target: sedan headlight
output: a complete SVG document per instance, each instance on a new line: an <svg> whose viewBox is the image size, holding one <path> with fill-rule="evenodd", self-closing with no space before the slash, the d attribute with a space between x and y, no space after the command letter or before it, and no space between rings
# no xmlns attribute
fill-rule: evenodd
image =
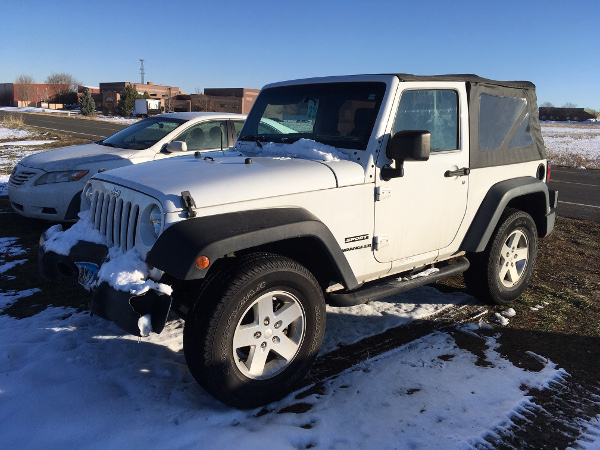
<svg viewBox="0 0 600 450"><path fill-rule="evenodd" d="M39 178L35 183L35 185L39 185L65 182L76 181L84 177L89 171L87 170L73 170L69 171L51 172L46 173Z"/></svg>
<svg viewBox="0 0 600 450"><path fill-rule="evenodd" d="M163 220L162 213L159 207L156 204L151 210L149 219L153 226L154 235L158 238L162 229L163 224Z"/></svg>

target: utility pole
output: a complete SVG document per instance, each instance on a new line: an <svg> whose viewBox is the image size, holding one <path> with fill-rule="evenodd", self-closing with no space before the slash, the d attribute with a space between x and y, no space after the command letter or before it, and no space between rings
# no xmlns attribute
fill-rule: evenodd
<svg viewBox="0 0 600 450"><path fill-rule="evenodd" d="M145 59L140 59L141 63L141 84L144 84L144 74L145 76L144 67L144 63Z"/></svg>

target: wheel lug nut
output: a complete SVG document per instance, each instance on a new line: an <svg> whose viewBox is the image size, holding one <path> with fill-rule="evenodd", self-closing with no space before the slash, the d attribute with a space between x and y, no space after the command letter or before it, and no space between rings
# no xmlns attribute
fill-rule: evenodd
<svg viewBox="0 0 600 450"><path fill-rule="evenodd" d="M278 344L280 341L279 337L275 336L274 335L273 340L272 338L273 343Z"/></svg>
<svg viewBox="0 0 600 450"><path fill-rule="evenodd" d="M265 317L264 321L263 322L265 326L268 326L270 322L270 318L269 317Z"/></svg>
<svg viewBox="0 0 600 450"><path fill-rule="evenodd" d="M282 323L282 321L278 321L274 324L274 328L277 329L281 327Z"/></svg>
<svg viewBox="0 0 600 450"><path fill-rule="evenodd" d="M255 339L259 339L261 336L261 332L256 332L254 335L254 337Z"/></svg>
<svg viewBox="0 0 600 450"><path fill-rule="evenodd" d="M261 348L263 349L266 348L267 344L266 342L262 342L261 344Z"/></svg>

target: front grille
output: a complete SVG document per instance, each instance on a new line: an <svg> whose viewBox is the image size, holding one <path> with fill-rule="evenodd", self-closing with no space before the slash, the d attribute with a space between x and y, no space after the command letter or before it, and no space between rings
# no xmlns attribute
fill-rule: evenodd
<svg viewBox="0 0 600 450"><path fill-rule="evenodd" d="M9 184L16 187L21 186L29 180L34 176L37 174L35 172L25 171L21 171L19 172L13 171L9 179Z"/></svg>
<svg viewBox="0 0 600 450"><path fill-rule="evenodd" d="M107 193L95 192L92 201L89 214L89 219L94 223L94 228L106 237L109 244L120 247L124 253L134 247L139 210L139 205L117 198L113 195Z"/></svg>

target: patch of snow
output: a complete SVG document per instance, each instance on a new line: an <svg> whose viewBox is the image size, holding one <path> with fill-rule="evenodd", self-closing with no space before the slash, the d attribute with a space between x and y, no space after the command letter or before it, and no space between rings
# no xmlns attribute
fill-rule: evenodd
<svg viewBox="0 0 600 450"><path fill-rule="evenodd" d="M509 324L509 320L505 317L499 313L495 313L492 317L491 320L496 323L502 326L505 326Z"/></svg>
<svg viewBox="0 0 600 450"><path fill-rule="evenodd" d="M138 320L138 327L140 331L141 336L144 337L150 336L149 335L152 330L151 320L151 316L152 315L148 314L143 316Z"/></svg>
<svg viewBox="0 0 600 450"><path fill-rule="evenodd" d="M86 241L106 245L108 246L106 239L99 231L94 228L89 220L87 220L88 215L88 211L83 211L79 213L80 220L68 229L63 232L58 232L60 225L55 225L51 227L45 232L46 240L43 247L48 251L52 251L60 255L68 255L71 249L78 241Z"/></svg>
<svg viewBox="0 0 600 450"><path fill-rule="evenodd" d="M0 140L4 141L10 139L22 139L27 137L32 134L28 131L15 128L6 128L0 126ZM5 143L0 143L1 146Z"/></svg>
<svg viewBox="0 0 600 450"><path fill-rule="evenodd" d="M0 196L7 196L8 194L8 181L10 176L8 175L0 175Z"/></svg>
<svg viewBox="0 0 600 450"><path fill-rule="evenodd" d="M507 310L501 312L502 316L506 317L507 318L511 318L515 316L516 315L516 311L512 308L508 308Z"/></svg>
<svg viewBox="0 0 600 450"><path fill-rule="evenodd" d="M148 278L149 272L148 265L141 258L138 252L134 248L125 253L116 247L109 248L108 260L101 267L98 273L98 284L104 281L117 290L123 291L137 296L142 295L151 289L168 295L172 295L172 288L165 284L156 282Z"/></svg>
<svg viewBox="0 0 600 450"><path fill-rule="evenodd" d="M37 292L41 292L41 289L37 288L30 288L32 289L21 290L23 291L12 290L6 291L0 290L0 311L12 305L18 300L22 298L28 297L32 295Z"/></svg>
<svg viewBox="0 0 600 450"><path fill-rule="evenodd" d="M42 145L54 142L53 140L31 140L27 141L18 141L4 142L0 142L0 147L13 146L11 147L18 146L24 147L31 146L35 146Z"/></svg>
<svg viewBox="0 0 600 450"><path fill-rule="evenodd" d="M289 158L293 157L300 158L327 161L334 161L342 159L347 159L347 155L334 147L330 146L308 139L302 139L290 144L270 143L262 143L262 148L256 147L258 151L257 156L280 157Z"/></svg>
<svg viewBox="0 0 600 450"><path fill-rule="evenodd" d="M367 336L381 333L388 329L407 324L414 320L426 317L458 304L472 303L474 299L469 295L457 292L448 294L444 294L432 287L425 286L419 288L396 294L380 300L350 307L335 307L327 305L327 331L320 351L321 355L328 353L343 345L347 345L357 342ZM366 321L365 317L370 317Z"/></svg>

